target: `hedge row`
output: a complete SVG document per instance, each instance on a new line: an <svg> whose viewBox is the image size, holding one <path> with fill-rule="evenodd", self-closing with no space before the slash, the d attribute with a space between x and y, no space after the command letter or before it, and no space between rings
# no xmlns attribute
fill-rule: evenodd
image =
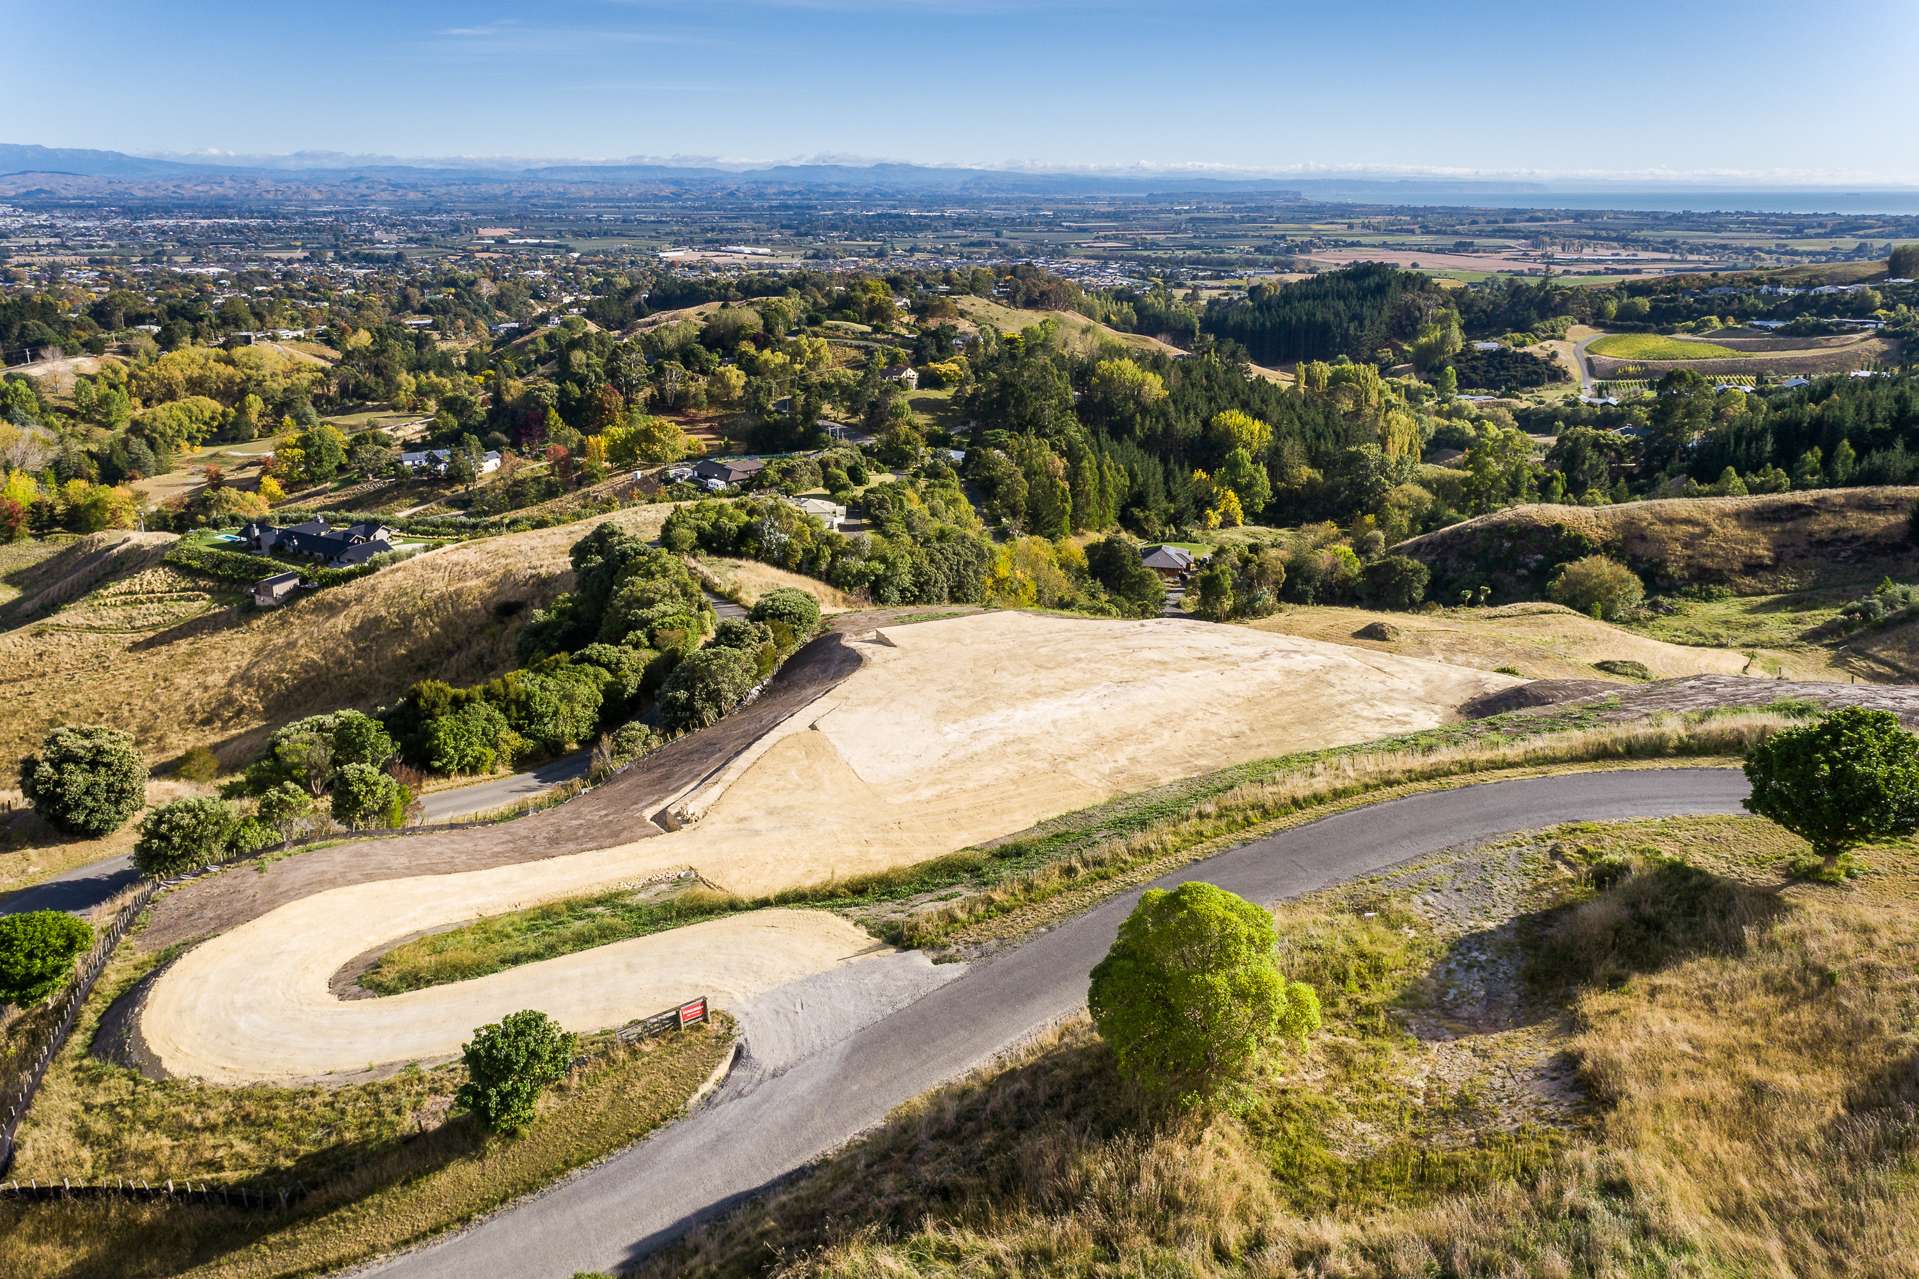
<svg viewBox="0 0 1919 1279"><path fill-rule="evenodd" d="M222 580L250 586L263 578L290 571L300 572L302 578L322 587L333 586L365 576L377 570L378 563L370 563L343 568L294 565L256 554L225 550L182 540L169 549L163 560L172 566Z"/></svg>

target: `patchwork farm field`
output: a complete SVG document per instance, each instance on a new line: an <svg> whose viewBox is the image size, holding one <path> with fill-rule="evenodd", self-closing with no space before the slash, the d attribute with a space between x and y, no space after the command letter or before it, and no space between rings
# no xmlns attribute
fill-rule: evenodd
<svg viewBox="0 0 1919 1279"><path fill-rule="evenodd" d="M1609 335L1594 341L1588 349L1592 355L1629 360L1667 361L1730 358L1739 358L1742 353L1736 349L1706 340L1659 335L1634 333Z"/></svg>
<svg viewBox="0 0 1919 1279"><path fill-rule="evenodd" d="M1708 376L1755 377L1813 376L1837 374L1885 363L1897 354L1899 344L1867 332L1801 338L1715 334L1712 340L1652 334L1610 334L1593 339L1585 349L1594 378L1604 381L1656 377L1676 369L1685 369Z"/></svg>

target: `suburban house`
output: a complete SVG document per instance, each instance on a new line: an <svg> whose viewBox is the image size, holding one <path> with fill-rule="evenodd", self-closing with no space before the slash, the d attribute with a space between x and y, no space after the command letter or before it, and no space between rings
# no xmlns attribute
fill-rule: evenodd
<svg viewBox="0 0 1919 1279"><path fill-rule="evenodd" d="M297 572L288 571L259 580L252 585L252 599L257 607L275 607L284 602L299 588L300 576Z"/></svg>
<svg viewBox="0 0 1919 1279"><path fill-rule="evenodd" d="M692 467L692 477L711 490L743 485L763 470L766 464L762 458L742 458L729 460L703 459Z"/></svg>
<svg viewBox="0 0 1919 1279"><path fill-rule="evenodd" d="M1182 582L1190 575L1196 564L1195 556L1183 548L1165 545L1150 545L1141 548L1141 561L1144 566L1156 572L1169 583Z"/></svg>
<svg viewBox="0 0 1919 1279"><path fill-rule="evenodd" d="M386 526L369 520L338 528L330 527L324 519L315 519L283 528L256 521L243 525L239 535L249 548L260 553L315 560L333 567L344 567L363 563L375 556L392 550L392 531Z"/></svg>
<svg viewBox="0 0 1919 1279"><path fill-rule="evenodd" d="M400 463L403 468L416 475L426 473L444 476L447 472L451 457L451 449L440 448L401 452ZM501 465L501 454L494 449L484 453L477 474L484 475L497 471Z"/></svg>
<svg viewBox="0 0 1919 1279"><path fill-rule="evenodd" d="M887 368L881 375L889 381L896 383L908 390L916 390L918 386L919 376L916 370L909 366L903 365Z"/></svg>
<svg viewBox="0 0 1919 1279"><path fill-rule="evenodd" d="M820 520L828 529L837 531L846 519L847 511L845 507L824 498L812 497L789 497L784 500L794 507L804 513Z"/></svg>

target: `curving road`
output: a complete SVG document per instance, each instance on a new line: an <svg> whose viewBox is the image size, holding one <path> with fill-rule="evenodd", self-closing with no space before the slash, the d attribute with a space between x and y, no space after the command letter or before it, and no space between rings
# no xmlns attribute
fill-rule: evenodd
<svg viewBox="0 0 1919 1279"><path fill-rule="evenodd" d="M591 750L580 750L523 772L429 793L421 798L425 824L448 822L493 810L539 795L551 787L585 775L591 763ZM140 879L127 854L78 867L24 888L0 895L0 916L45 908L89 915Z"/></svg>
<svg viewBox="0 0 1919 1279"><path fill-rule="evenodd" d="M735 1073L710 1103L689 1117L605 1163L450 1239L389 1260L365 1273L414 1279L562 1278L583 1270L617 1271L706 1218L757 1193L882 1120L894 1107L965 1072L1084 1005L1087 976L1139 894L1119 896L988 961L974 965L899 1007L875 1007L865 1019L834 1003L866 997L858 989L814 989L779 1006L739 1010L755 1054L763 1043L762 1019L775 1022L773 1038L816 1020L859 1026L841 1037ZM1242 845L1164 877L1158 887L1201 878L1263 903L1272 903L1464 843L1563 822L1739 811L1748 786L1740 772L1720 769L1655 769L1568 775L1461 787L1358 809Z"/></svg>

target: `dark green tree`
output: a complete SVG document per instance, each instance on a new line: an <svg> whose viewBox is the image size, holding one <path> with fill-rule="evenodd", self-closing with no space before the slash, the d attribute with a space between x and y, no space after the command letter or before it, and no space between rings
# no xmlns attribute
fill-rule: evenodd
<svg viewBox="0 0 1919 1279"><path fill-rule="evenodd" d="M130 734L108 728L62 726L49 732L39 753L22 760L19 785L26 799L43 819L68 834L97 838L117 830L144 805L147 768Z"/></svg>
<svg viewBox="0 0 1919 1279"><path fill-rule="evenodd" d="M136 869L149 878L159 879L180 875L205 866L225 855L241 818L233 805L223 800L210 798L187 798L168 803L150 812L144 820L131 858Z"/></svg>
<svg viewBox="0 0 1919 1279"><path fill-rule="evenodd" d="M1752 791L1744 803L1748 810L1775 822L1809 842L1827 876L1837 872L1839 859L1851 848L1868 841L1909 834L1919 828L1919 738L1905 730L1892 712L1845 706L1812 723L1781 730L1750 750L1744 766Z"/></svg>
<svg viewBox="0 0 1919 1279"><path fill-rule="evenodd" d="M1108 592L1123 611L1132 616L1149 617L1158 613L1163 605L1166 590L1157 574L1142 563L1139 545L1126 535L1117 534L1093 543L1086 550L1089 574Z"/></svg>
<svg viewBox="0 0 1919 1279"><path fill-rule="evenodd" d="M335 821L349 828L385 827L396 828L404 824L409 797L404 786L384 771L362 763L349 763L337 771L331 793L331 813Z"/></svg>
<svg viewBox="0 0 1919 1279"><path fill-rule="evenodd" d="M758 681L758 671L753 656L737 648L709 647L697 651L679 663L660 691L659 704L662 723L670 731L683 731L711 726L740 702Z"/></svg>

